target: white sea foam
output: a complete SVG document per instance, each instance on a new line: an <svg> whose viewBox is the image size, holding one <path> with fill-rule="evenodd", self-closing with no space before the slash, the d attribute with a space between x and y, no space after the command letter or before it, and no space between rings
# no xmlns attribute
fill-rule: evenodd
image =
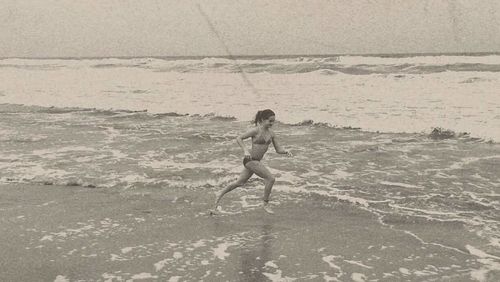
<svg viewBox="0 0 500 282"><path fill-rule="evenodd" d="M253 200L251 201L253 202L258 202L255 200L261 200L259 198L247 196L248 195L245 195L239 198L242 200L240 202L243 209L261 206L260 201L258 203L252 204L249 203L248 200L249 199Z"/></svg>
<svg viewBox="0 0 500 282"><path fill-rule="evenodd" d="M379 184L391 186L396 186L405 188L409 188L422 189L425 188L420 186L409 184L403 183L391 182L387 181L383 181Z"/></svg>
<svg viewBox="0 0 500 282"><path fill-rule="evenodd" d="M388 57L366 56L341 56L339 59L339 63L350 65L365 64L379 65L380 64L394 65L399 64L439 65L456 64L460 63L465 64L465 63L474 64L500 64L500 56L496 55L480 56L463 56L443 55L441 56L419 56L394 58Z"/></svg>
<svg viewBox="0 0 500 282"><path fill-rule="evenodd" d="M309 172L302 174L301 177L307 177L305 178L313 177L317 177L322 175L321 173L314 171L309 171Z"/></svg>
<svg viewBox="0 0 500 282"><path fill-rule="evenodd" d="M358 273L352 273L351 277L353 281L358 282L365 282L367 278L364 274Z"/></svg>
<svg viewBox="0 0 500 282"><path fill-rule="evenodd" d="M153 275L150 273L138 273L140 274L136 274L131 277L131 279L141 280L146 279L156 279L159 277L155 275Z"/></svg>
<svg viewBox="0 0 500 282"><path fill-rule="evenodd" d="M53 241L53 236L51 235L46 235L39 240L41 241Z"/></svg>
<svg viewBox="0 0 500 282"><path fill-rule="evenodd" d="M161 170L168 168L174 168L178 170L187 169L196 169L205 168L212 169L222 167L227 167L227 161L218 159L219 160L214 160L206 163L194 162L179 161L171 159L165 159L161 160L154 160L142 161L138 163L144 167L150 167L154 169ZM239 164L237 169L233 170L239 172L240 172ZM231 167L235 167L234 165Z"/></svg>
<svg viewBox="0 0 500 282"><path fill-rule="evenodd" d="M343 260L346 262L350 264L361 266L361 267L369 269L373 269L373 267L372 266L368 266L358 261L348 260Z"/></svg>
<svg viewBox="0 0 500 282"><path fill-rule="evenodd" d="M484 282L482 281L486 281L486 276L489 271L489 270L485 268L481 268L481 269L471 271L471 278L477 281Z"/></svg>
<svg viewBox="0 0 500 282"><path fill-rule="evenodd" d="M465 245L466 249L468 250L471 255L478 257L477 261L484 265L483 267L471 271L471 277L476 280L481 282L483 281L487 281L487 274L491 271L500 271L500 257L489 254L475 247L470 245Z"/></svg>
<svg viewBox="0 0 500 282"><path fill-rule="evenodd" d="M419 277L429 276L438 274L438 273L434 271L424 270L417 270L412 273Z"/></svg>
<svg viewBox="0 0 500 282"><path fill-rule="evenodd" d="M165 260L162 260L154 264L155 269L157 272L161 270L167 265L169 261L168 259L163 259Z"/></svg>
<svg viewBox="0 0 500 282"><path fill-rule="evenodd" d="M408 269L406 268L400 267L399 269L399 273L400 271L401 273L406 275L410 275L410 273Z"/></svg>
<svg viewBox="0 0 500 282"><path fill-rule="evenodd" d="M274 268L278 268L278 267L274 261L267 261L265 264L265 266Z"/></svg>
<svg viewBox="0 0 500 282"><path fill-rule="evenodd" d="M477 161L495 159L500 159L500 155L492 155L494 156L489 156L480 158L476 157L471 157L463 158L460 162L456 162L452 164L449 168L450 169L461 169L465 166Z"/></svg>
<svg viewBox="0 0 500 282"><path fill-rule="evenodd" d="M329 256L322 257L322 260L327 263L330 267L336 269L340 271L342 270L341 267L335 264L334 261L338 256L329 255Z"/></svg>
<svg viewBox="0 0 500 282"><path fill-rule="evenodd" d="M101 277L106 280L103 281L108 282L116 281L115 280L115 278L117 282L118 281L122 280L121 276L113 275L114 274L103 273L101 276Z"/></svg>
<svg viewBox="0 0 500 282"><path fill-rule="evenodd" d="M45 165L41 163L33 163L29 166L25 167L16 167L16 170L23 178L33 180L37 179L44 180L49 178L56 179L65 179L65 177L71 175L72 173L68 171L60 169L54 169L45 167Z"/></svg>
<svg viewBox="0 0 500 282"><path fill-rule="evenodd" d="M304 178L296 176L293 172L280 170L275 169L271 169L271 171L273 174L278 176L278 180L293 184L301 183L304 182Z"/></svg>
<svg viewBox="0 0 500 282"><path fill-rule="evenodd" d="M500 238L490 238L490 245L500 248Z"/></svg>
<svg viewBox="0 0 500 282"><path fill-rule="evenodd" d="M126 247L121 249L122 254L125 254L133 250L133 247Z"/></svg>
<svg viewBox="0 0 500 282"><path fill-rule="evenodd" d="M328 197L338 198L337 199L355 204L358 204L365 207L368 207L370 202L380 202L378 201L371 201L358 197L351 196L349 195L345 195L339 194L339 191L335 189L331 189L330 191L319 190L313 189L309 189L302 187L295 187L276 185L272 188L275 190L290 193L297 193L316 194Z"/></svg>
<svg viewBox="0 0 500 282"><path fill-rule="evenodd" d="M277 269L275 273L271 273L263 272L262 274L267 277L270 281L277 282L289 282L297 280L297 278L290 277L284 276L282 270L278 269Z"/></svg>
<svg viewBox="0 0 500 282"><path fill-rule="evenodd" d="M328 274L324 273L323 274L323 278L325 282L337 281L341 281L335 277L329 276Z"/></svg>
<svg viewBox="0 0 500 282"><path fill-rule="evenodd" d="M191 245L196 248L197 248L205 246L206 244L205 240L200 240L195 242Z"/></svg>
<svg viewBox="0 0 500 282"><path fill-rule="evenodd" d="M345 195L329 195L337 198L340 200L346 201L354 204L358 204L362 206L367 207L369 206L370 201L367 200L362 198Z"/></svg>
<svg viewBox="0 0 500 282"><path fill-rule="evenodd" d="M500 257L492 255L489 254L475 247L470 245L466 245L466 249L470 252L469 253L480 258L491 258L500 260Z"/></svg>
<svg viewBox="0 0 500 282"><path fill-rule="evenodd" d="M238 243L234 242L232 243L221 243L215 248L213 248L213 252L214 256L221 260L224 260L231 254L225 251L231 246L235 246L239 245Z"/></svg>
<svg viewBox="0 0 500 282"><path fill-rule="evenodd" d="M58 275L54 281L55 282L69 282L70 280L64 276L62 275Z"/></svg>
<svg viewBox="0 0 500 282"><path fill-rule="evenodd" d="M44 156L42 157L49 158L53 158L53 159L57 158L58 154L62 154L72 152L78 151L89 152L93 152L97 151L95 148L83 146L68 146L66 147L50 149L35 150L33 151L33 155Z"/></svg>
<svg viewBox="0 0 500 282"><path fill-rule="evenodd" d="M127 183L131 185L132 184L137 182L144 183L154 183L155 181L155 179L150 179L152 178L147 177L147 175L140 175L132 173L125 176L121 176L121 181Z"/></svg>
<svg viewBox="0 0 500 282"><path fill-rule="evenodd" d="M457 219L460 212L459 211L455 212L442 212L438 211L421 209L406 207L400 205L394 204L389 204L390 206L394 208L406 210L415 211L426 214L435 215L457 216Z"/></svg>
<svg viewBox="0 0 500 282"><path fill-rule="evenodd" d="M116 254L111 254L111 256L110 260L113 261L126 261L129 260Z"/></svg>

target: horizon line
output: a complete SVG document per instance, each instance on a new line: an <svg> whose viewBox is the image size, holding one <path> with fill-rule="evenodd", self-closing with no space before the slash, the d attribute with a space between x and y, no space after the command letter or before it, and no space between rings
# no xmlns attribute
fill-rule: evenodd
<svg viewBox="0 0 500 282"><path fill-rule="evenodd" d="M278 58L305 57L327 57L350 56L381 57L396 57L423 56L438 56L442 55L451 56L462 56L466 55L471 56L500 55L500 51L486 51L482 52L428 52L406 53L349 53L327 54L329 53L321 54L274 54L252 55L148 55L126 56L48 56L38 57L22 56L0 57L0 59L60 59L108 59L112 58L121 59L144 58L160 58L183 59L215 58L228 58L232 59L239 58L265 58L269 57Z"/></svg>

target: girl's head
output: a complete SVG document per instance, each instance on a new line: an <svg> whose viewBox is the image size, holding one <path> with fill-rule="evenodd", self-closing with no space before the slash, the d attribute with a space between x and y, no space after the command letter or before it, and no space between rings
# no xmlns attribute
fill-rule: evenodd
<svg viewBox="0 0 500 282"><path fill-rule="evenodd" d="M268 109L266 109L262 111L258 111L255 117L254 123L256 124L254 125L263 124L269 127L272 126L275 120L275 114L272 110Z"/></svg>

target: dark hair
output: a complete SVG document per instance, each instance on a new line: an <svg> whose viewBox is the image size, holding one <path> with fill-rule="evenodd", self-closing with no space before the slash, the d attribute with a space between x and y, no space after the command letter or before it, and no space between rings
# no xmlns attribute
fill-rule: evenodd
<svg viewBox="0 0 500 282"><path fill-rule="evenodd" d="M256 125L264 120L265 120L271 117L271 116L275 116L275 114L272 110L268 109L264 109L266 110L258 111L255 117L254 124L255 122L255 126Z"/></svg>

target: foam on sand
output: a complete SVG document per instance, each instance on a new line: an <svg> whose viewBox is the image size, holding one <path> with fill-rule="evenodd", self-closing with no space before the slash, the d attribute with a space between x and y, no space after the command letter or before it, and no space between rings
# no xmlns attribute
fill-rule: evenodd
<svg viewBox="0 0 500 282"><path fill-rule="evenodd" d="M471 255L478 257L477 261L484 265L480 269L472 270L471 273L471 278L478 281L482 282L487 280L488 273L492 271L500 271L500 257L489 254L475 247L470 245L466 245L466 249L470 252Z"/></svg>
<svg viewBox="0 0 500 282"><path fill-rule="evenodd" d="M364 265L364 264L358 261L348 260L343 260L346 262L350 264L351 264L363 267L363 268L372 269L374 268L371 266Z"/></svg>
<svg viewBox="0 0 500 282"><path fill-rule="evenodd" d="M169 260L167 259L163 259L165 260L162 260L154 264L155 269L157 272L161 270L167 265L168 265Z"/></svg>
<svg viewBox="0 0 500 282"><path fill-rule="evenodd" d="M419 186L405 183L391 182L387 181L383 181L379 184L391 186L396 186L406 188L423 189L424 187Z"/></svg>
<svg viewBox="0 0 500 282"><path fill-rule="evenodd" d="M62 275L58 275L54 281L55 282L69 282L70 280L64 276Z"/></svg>
<svg viewBox="0 0 500 282"><path fill-rule="evenodd" d="M224 260L231 254L225 251L230 247L239 245L238 243L234 242L230 243L219 243L217 247L212 249L213 251L214 256L221 260Z"/></svg>
<svg viewBox="0 0 500 282"><path fill-rule="evenodd" d="M358 273L353 273L351 276L352 280L356 282L365 282L367 278L364 274Z"/></svg>
<svg viewBox="0 0 500 282"><path fill-rule="evenodd" d="M144 273L146 272L142 273L136 274L131 277L132 280L139 280L152 279L156 279L159 277L154 275L153 275L150 273Z"/></svg>
<svg viewBox="0 0 500 282"><path fill-rule="evenodd" d="M4 208L18 195L23 197L24 206L15 203L16 209L4 209L1 216L7 225L1 234L13 239L9 244L27 247L18 253L18 248L5 248L5 253L26 255L33 261L43 261L49 265L56 264L66 268L78 265L84 274L62 274L70 280L167 280L176 276L180 280L245 280L297 281L323 278L327 281L365 281L388 278L399 280L422 277L427 280L462 274L467 271L480 280L486 281L498 273L498 257L490 251L486 252L469 243L467 253L440 246L433 241L444 236L453 241L459 240L453 234L467 234L461 225L451 225L416 223L406 222L403 226L417 229L424 228L428 232L416 237L404 230L381 224L368 208L347 203L326 206L330 199L316 196L297 202L289 200L290 195L275 195L281 199L274 217L264 217L262 213L248 212L229 217L193 217L213 203L209 194L186 190L169 192L180 198L196 198L195 205L180 201L176 203L134 194L122 194L80 187L50 187L7 186L1 188ZM9 271L0 275L16 274L18 279L8 275L5 280L31 281L30 274ZM146 214L141 213L145 205L154 212ZM14 269L20 266L16 260L7 268ZM48 200L55 200L54 204L43 206ZM438 255L440 263L431 268ZM331 235L333 223L335 227L335 237ZM390 246L383 238L392 238ZM99 206L99 209L89 209L89 205ZM53 239L40 241L44 236Z"/></svg>
<svg viewBox="0 0 500 282"><path fill-rule="evenodd" d="M322 260L325 262L331 267L340 271L341 271L341 268L337 265L334 262L335 258L338 258L338 256L328 255L330 256L326 256L322 257Z"/></svg>

